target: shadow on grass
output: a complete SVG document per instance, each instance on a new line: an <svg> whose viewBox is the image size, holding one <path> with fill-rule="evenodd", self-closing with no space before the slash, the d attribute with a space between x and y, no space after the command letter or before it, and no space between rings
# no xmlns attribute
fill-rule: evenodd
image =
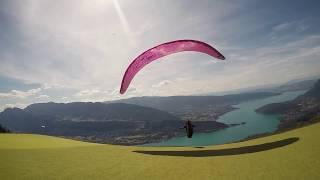
<svg viewBox="0 0 320 180"><path fill-rule="evenodd" d="M292 144L299 140L299 138L297 137L291 137L293 138L289 138L277 141L261 144L249 146L245 146L241 147L224 149L210 150L202 150L182 151L133 151L133 152L151 155L172 156L196 157L220 156L236 155L243 154L260 152L282 147Z"/></svg>
<svg viewBox="0 0 320 180"><path fill-rule="evenodd" d="M193 148L199 148L197 149L205 148L201 146L197 146Z"/></svg>

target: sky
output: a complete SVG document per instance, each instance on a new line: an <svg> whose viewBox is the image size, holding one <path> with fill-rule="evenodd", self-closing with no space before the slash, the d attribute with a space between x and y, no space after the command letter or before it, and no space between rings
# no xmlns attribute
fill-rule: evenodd
<svg viewBox="0 0 320 180"><path fill-rule="evenodd" d="M46 102L103 101L139 96L162 96L204 94L283 83L296 79L301 79L320 75L320 10L320 2L316 0L271 0L267 1L261 0L200 0L196 1L188 0L141 0L137 1L119 0L0 0L0 111L8 107L24 107L32 103ZM119 95L119 89L122 76L132 60L145 50L162 43L179 39L193 39L203 41L215 47L226 57L226 61L218 61L205 54L193 52L186 52L170 55L148 65L136 75L125 95Z"/></svg>

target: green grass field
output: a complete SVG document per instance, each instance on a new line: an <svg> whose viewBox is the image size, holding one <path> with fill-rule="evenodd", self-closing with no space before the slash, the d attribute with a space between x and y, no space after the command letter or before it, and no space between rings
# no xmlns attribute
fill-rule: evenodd
<svg viewBox="0 0 320 180"><path fill-rule="evenodd" d="M209 146L201 148L187 147L167 147L163 148L141 147L132 147L95 144L38 135L14 134L0 134L0 180L13 179L140 179L245 179L306 179L310 180L315 179L320 179L320 123L316 124L284 133L263 138L237 143L215 146ZM138 151L143 153L133 152Z"/></svg>

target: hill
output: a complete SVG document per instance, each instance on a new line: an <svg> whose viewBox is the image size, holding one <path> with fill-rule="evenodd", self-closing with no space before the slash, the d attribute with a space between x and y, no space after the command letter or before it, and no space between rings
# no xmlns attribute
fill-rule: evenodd
<svg viewBox="0 0 320 180"><path fill-rule="evenodd" d="M180 129L184 124L183 120L192 120L197 127L197 132L209 132L229 127L225 124L215 121L219 116L236 108L231 105L244 101L272 96L276 93L259 93L248 93L220 96L184 96L162 97L145 97L133 98L105 103L78 102L70 103L52 103L54 102L32 104L23 109L15 108L9 108L0 113L0 123L14 132L27 133L34 133L66 137L93 142L128 145L132 145L156 142L168 139L175 136L180 136L184 135L184 131Z"/></svg>
<svg viewBox="0 0 320 180"><path fill-rule="evenodd" d="M229 105L237 104L241 102L256 99L263 98L275 95L279 95L275 93L261 92L257 93L247 93L237 94L218 96L179 96L157 97L150 96L138 97L133 97L128 99L124 99L116 101L110 101L113 102L118 102L131 104L140 105L146 107L150 107L170 112L178 112L183 111L191 107L201 109L208 106Z"/></svg>
<svg viewBox="0 0 320 180"><path fill-rule="evenodd" d="M86 103L82 102L68 103L54 103L44 103L32 104L24 109L14 108L8 108L0 114L0 123L14 132L33 133L61 136L96 142L119 144L126 144L128 145L155 142L178 135L184 131L177 131L184 123L181 119L169 113L157 109L130 104L118 103L112 103L108 104L102 103ZM214 130L227 127L225 124L213 121L209 122L198 122L200 131Z"/></svg>
<svg viewBox="0 0 320 180"><path fill-rule="evenodd" d="M200 179L258 179L262 180L277 179L320 179L320 173L320 143L318 139L320 135L320 123L271 136L238 143L203 147L165 147L161 148L105 145L68 140L46 136L19 134L0 134L0 144L0 179L77 179Z"/></svg>
<svg viewBox="0 0 320 180"><path fill-rule="evenodd" d="M285 84L278 87L274 88L274 92L284 92L293 91L308 90L314 86L314 85L317 81L317 79L310 79L312 80L295 81L289 82Z"/></svg>
<svg viewBox="0 0 320 180"><path fill-rule="evenodd" d="M237 94L245 92L266 92L281 93L293 91L298 91L309 90L316 82L318 78L319 80L319 76L316 76L312 77L304 78L300 79L296 79L289 81L285 83L277 84L273 84L265 85L254 87L243 88L229 91L225 91L217 93L213 93L205 94L206 95L214 95L221 94L219 95L228 94Z"/></svg>
<svg viewBox="0 0 320 180"><path fill-rule="evenodd" d="M280 103L274 103L266 105L255 110L260 113L269 114L281 114L282 123L280 124L280 128L283 129L291 128L305 124L312 123L314 118L315 117L320 116L320 80L318 80L311 89L304 94L291 101Z"/></svg>
<svg viewBox="0 0 320 180"><path fill-rule="evenodd" d="M211 121L216 120L222 115L235 109L232 105L245 101L269 97L271 96L278 95L278 93L260 92L254 93L247 93L235 94L219 96L179 96L157 97L146 96L144 97L136 97L114 101L106 102L107 103L123 103L139 105L141 106L154 108L168 112L184 120L201 121Z"/></svg>

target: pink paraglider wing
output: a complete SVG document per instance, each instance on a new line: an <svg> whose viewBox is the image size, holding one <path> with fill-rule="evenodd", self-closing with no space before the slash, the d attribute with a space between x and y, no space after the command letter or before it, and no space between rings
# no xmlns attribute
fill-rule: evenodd
<svg viewBox="0 0 320 180"><path fill-rule="evenodd" d="M133 78L142 68L151 62L160 58L171 54L180 52L185 51L193 51L205 53L221 60L224 60L225 58L221 53L214 48L208 44L200 41L192 40L178 40L176 41L168 42L157 46L150 49L146 51L137 57L128 67L123 77L120 90L120 93L123 94L125 93Z"/></svg>

